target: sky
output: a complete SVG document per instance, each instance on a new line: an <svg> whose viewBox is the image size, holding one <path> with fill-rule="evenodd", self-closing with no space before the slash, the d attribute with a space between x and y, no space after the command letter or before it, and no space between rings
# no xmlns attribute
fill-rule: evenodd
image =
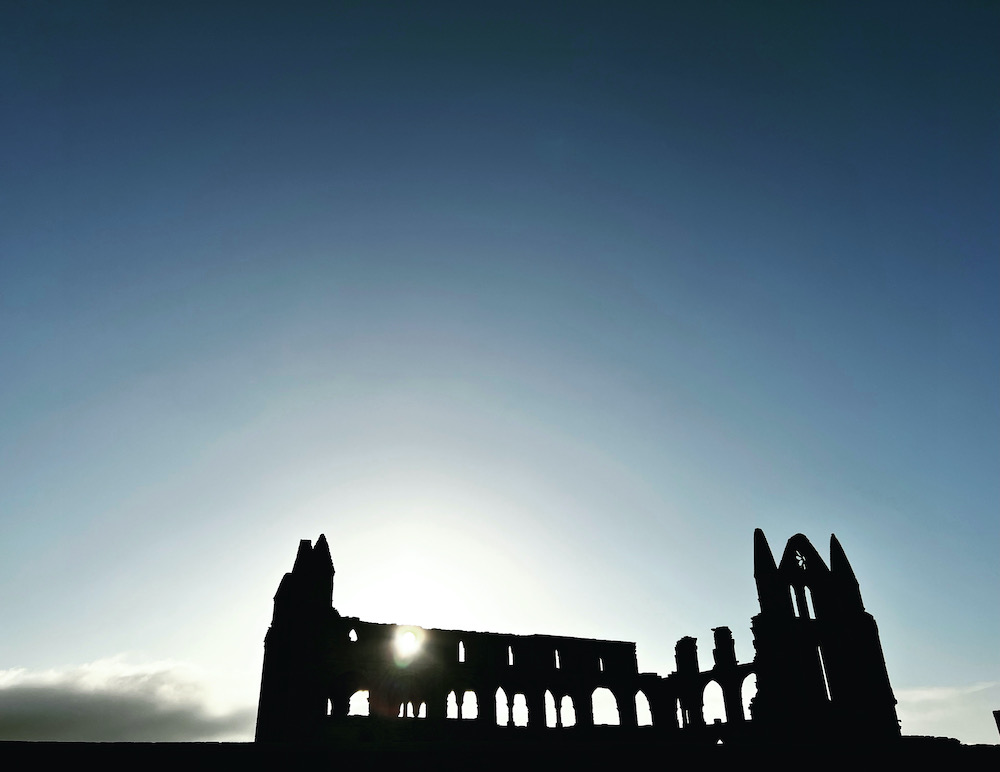
<svg viewBox="0 0 1000 772"><path fill-rule="evenodd" d="M659 3L70 2L13 0L0 14L0 738L251 740L273 594L300 541L327 534L336 570L333 604L346 616L442 628L635 640L641 671L670 674L677 639L697 636L703 669L711 666L711 628L730 626L740 661L752 660L753 530L762 527L776 555L800 531L826 556L831 532L842 542L879 630L904 732L1000 743L990 710L1000 708L1000 392L1000 46L1000 7L992 3L691 2Z"/></svg>

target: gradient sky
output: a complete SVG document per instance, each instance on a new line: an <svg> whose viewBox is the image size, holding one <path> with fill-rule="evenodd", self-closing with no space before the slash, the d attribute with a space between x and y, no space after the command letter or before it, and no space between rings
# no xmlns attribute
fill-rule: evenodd
<svg viewBox="0 0 1000 772"><path fill-rule="evenodd" d="M346 615L422 626L636 640L641 670L671 673L675 640L696 635L704 668L711 662L711 627L730 625L741 661L752 659L752 529L762 526L776 554L800 531L826 556L831 532L843 543L880 630L904 732L998 742L990 710L1000 708L1000 225L1000 6L992 3L490 3L14 2L0 10L0 653L0 735L105 739L250 739L272 596L301 539L327 534L337 571L333 603ZM83 728L61 713L80 702L102 721Z"/></svg>

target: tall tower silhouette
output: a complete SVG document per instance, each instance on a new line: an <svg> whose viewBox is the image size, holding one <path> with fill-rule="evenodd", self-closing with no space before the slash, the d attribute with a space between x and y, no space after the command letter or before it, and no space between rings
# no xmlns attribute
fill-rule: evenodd
<svg viewBox="0 0 1000 772"><path fill-rule="evenodd" d="M321 535L314 546L307 540L301 540L292 571L284 575L275 596L272 622L265 639L265 648L256 733L256 741L310 739L326 714L327 694L322 676L325 655L331 635L331 627L337 614L332 605L334 569L325 535Z"/></svg>
<svg viewBox="0 0 1000 772"><path fill-rule="evenodd" d="M857 579L836 536L831 536L829 568L806 537L798 533L789 540L777 565L761 529L754 530L754 572L761 612L752 618L758 691L752 706L752 719L766 735L783 742L801 742L838 737L867 741L889 740L901 734L876 623L863 605Z"/></svg>

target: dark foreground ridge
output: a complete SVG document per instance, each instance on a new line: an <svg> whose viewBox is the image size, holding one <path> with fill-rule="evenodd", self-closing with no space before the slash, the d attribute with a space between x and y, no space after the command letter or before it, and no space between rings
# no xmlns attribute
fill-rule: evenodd
<svg viewBox="0 0 1000 772"><path fill-rule="evenodd" d="M599 741L568 746L517 740L501 745L481 746L458 744L449 747L406 743L364 748L344 749L328 743L46 743L0 742L0 760L10 769L142 770L177 769L192 772L238 769L242 772L280 772L303 770L424 769L446 772L453 770L589 770L593 769L618 770L660 768L732 772L742 770L800 770L805 766L815 769L871 769L996 770L1000 761L1000 746L962 746L957 741L938 738L904 737L889 745L790 745L775 747L747 747L723 746L700 748L655 744Z"/></svg>
<svg viewBox="0 0 1000 772"><path fill-rule="evenodd" d="M717 746L772 748L795 745L883 747L899 744L900 729L875 620L864 608L857 579L835 535L831 537L829 567L803 534L791 537L778 564L759 528L754 534L754 571L761 612L752 618L755 656L752 662L738 664L730 628L715 628L712 668L700 669L696 638L684 637L676 644L676 671L666 676L639 671L634 643L543 635L523 636L373 623L342 615L331 605L334 570L326 538L301 541L292 571L284 576L275 596L273 620L266 639L256 736L257 743L329 743L343 750L400 747L453 752L463 748L498 749L518 744L565 754L575 749L620 746L713 749ZM721 690L726 719L706 724L703 707L707 688ZM595 702L602 700L608 714L617 714L616 726L595 726ZM742 692L749 678L756 678L756 694L744 714Z"/></svg>

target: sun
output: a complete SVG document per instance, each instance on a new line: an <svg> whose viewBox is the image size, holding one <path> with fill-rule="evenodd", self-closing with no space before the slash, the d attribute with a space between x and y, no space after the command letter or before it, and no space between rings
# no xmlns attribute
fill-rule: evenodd
<svg viewBox="0 0 1000 772"><path fill-rule="evenodd" d="M399 633L396 639L396 649L398 654L405 657L411 657L416 653L419 648L419 644L416 636L413 631L407 630Z"/></svg>
<svg viewBox="0 0 1000 772"><path fill-rule="evenodd" d="M416 657L420 650L422 643L423 631L418 628L400 628L397 632L393 643L394 653L394 658L397 666L406 667Z"/></svg>

